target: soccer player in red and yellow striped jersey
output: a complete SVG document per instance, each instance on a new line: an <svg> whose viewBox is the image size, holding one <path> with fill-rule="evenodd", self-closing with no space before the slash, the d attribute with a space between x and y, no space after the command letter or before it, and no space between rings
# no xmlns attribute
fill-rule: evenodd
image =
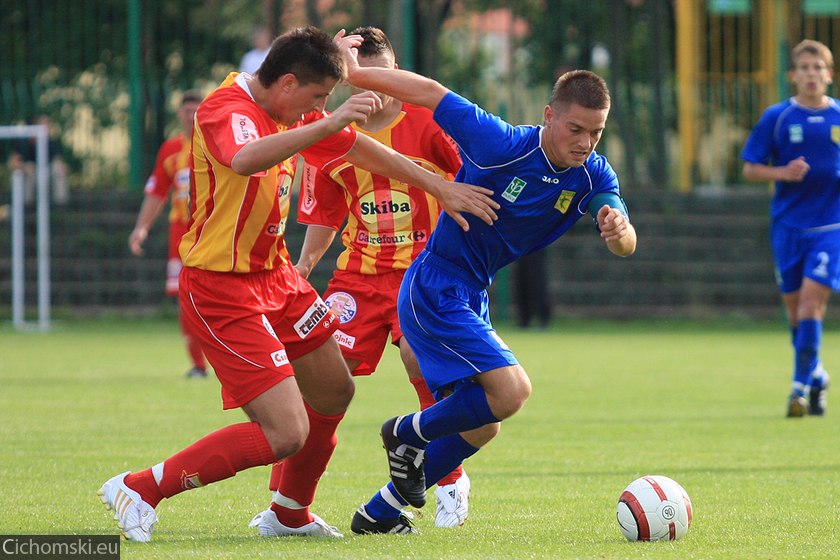
<svg viewBox="0 0 840 560"><path fill-rule="evenodd" d="M149 230L171 196L171 206L169 214L168 253L165 290L167 296L178 297L178 280L182 266L179 250L180 239L187 230L190 216L189 205L189 159L194 118L196 110L203 97L198 91L190 90L183 93L177 115L182 131L164 142L159 149L154 168L144 187L144 199L138 214L135 226L129 237L129 248L135 256L143 255L143 244L147 238ZM193 366L187 373L187 377L206 377L206 361L198 341L179 313L180 328Z"/></svg>
<svg viewBox="0 0 840 560"><path fill-rule="evenodd" d="M104 503L113 510L124 535L131 540L148 541L157 518L154 508L164 498L231 477L241 470L286 458L277 508L259 518L260 535L341 537L339 532L309 511L318 482L335 447L337 427L353 395L355 386L332 334L337 325L334 315L291 263L283 239L293 158L299 151L320 164L341 157L371 171L414 184L436 196L450 215L465 227L469 227L461 212L471 212L491 225L498 205L488 198L486 189L447 181L348 127L351 122L363 120L382 103L371 93L356 94L330 114L323 113L327 98L346 70L336 44L320 30L312 27L292 29L276 39L256 76L233 73L197 108L191 164L192 218L179 247L184 264L180 277L179 296L185 318L192 324L220 383L224 408L242 408L251 421L229 426L205 437L153 467L136 473L123 473L108 480L99 491ZM360 38L343 38L358 45Z"/></svg>
<svg viewBox="0 0 840 560"><path fill-rule="evenodd" d="M421 408L431 406L435 401L421 374L415 358L400 329L396 306L397 294L406 269L424 247L438 219L441 209L434 197L415 187L366 171L340 158L320 167L307 162L304 168L297 220L309 226L297 267L306 278L334 240L336 233L346 221L340 237L345 248L337 260L336 269L324 295L325 302L339 318L339 328L334 335L353 376L372 375L380 361L389 336L392 344L398 348L410 381L417 393ZM462 165L456 146L434 121L430 110L378 94L382 102L382 109L371 115L363 125L353 124L356 130L397 151L424 168L445 177L454 176ZM463 524L468 512L469 479L460 468L438 481L436 526L453 527ZM390 42L382 30L370 26L351 31L365 39L359 47L359 63L365 66L395 67L395 56ZM280 477L281 464L273 469L273 478Z"/></svg>

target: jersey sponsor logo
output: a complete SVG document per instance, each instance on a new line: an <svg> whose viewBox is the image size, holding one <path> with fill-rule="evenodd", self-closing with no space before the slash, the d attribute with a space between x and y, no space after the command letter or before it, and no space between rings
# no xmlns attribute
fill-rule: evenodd
<svg viewBox="0 0 840 560"><path fill-rule="evenodd" d="M281 349L270 354L271 359L275 366L280 367L278 366L286 365L290 363L285 349Z"/></svg>
<svg viewBox="0 0 840 560"><path fill-rule="evenodd" d="M355 345L355 337L349 335L345 333L340 330L336 330L333 336L340 346L345 347L349 349L353 349Z"/></svg>
<svg viewBox="0 0 840 560"><path fill-rule="evenodd" d="M561 212L562 214L566 213L575 195L575 191L563 190L555 203L554 208Z"/></svg>
<svg viewBox="0 0 840 560"><path fill-rule="evenodd" d="M283 220L278 224L269 224L266 228L266 233L275 236L279 236L283 234L285 229L285 220Z"/></svg>
<svg viewBox="0 0 840 560"><path fill-rule="evenodd" d="M301 181L302 189L302 200L300 206L300 210L306 214L311 214L316 207L317 201L314 195L314 189L318 168L309 164L304 164L303 173Z"/></svg>
<svg viewBox="0 0 840 560"><path fill-rule="evenodd" d="M370 192L360 199L359 205L361 218L368 223L376 223L381 216L386 216L393 217L394 220L406 216L410 216L412 212L411 200L407 193L392 191L390 200L375 200L376 193Z"/></svg>
<svg viewBox="0 0 840 560"><path fill-rule="evenodd" d="M427 237L426 231L416 230L409 233L403 233L383 234L373 235L366 231L360 230L356 234L356 241L360 243L379 246L386 245L399 245L408 244L425 241Z"/></svg>
<svg viewBox="0 0 840 560"><path fill-rule="evenodd" d="M798 124L794 124L789 126L788 130L789 134L789 141L792 143L803 143L803 130L802 125Z"/></svg>
<svg viewBox="0 0 840 560"><path fill-rule="evenodd" d="M325 303L319 297L307 310L302 317L294 324L294 328L301 339L305 338L324 320L323 326L327 329L333 321L336 315L331 314L329 309Z"/></svg>
<svg viewBox="0 0 840 560"><path fill-rule="evenodd" d="M247 116L234 112L231 116L231 125L234 138L237 145L242 145L259 138L254 121Z"/></svg>
<svg viewBox="0 0 840 560"><path fill-rule="evenodd" d="M526 185L526 182L519 178L515 176L502 194L502 198L512 203L515 202L518 197L524 189Z"/></svg>
<svg viewBox="0 0 840 560"><path fill-rule="evenodd" d="M836 144L840 144L840 125L832 125L831 128L831 137L832 141Z"/></svg>
<svg viewBox="0 0 840 560"><path fill-rule="evenodd" d="M351 321L356 316L358 309L356 301L351 294L344 292L336 292L329 295L326 300L326 304L338 317L340 324L345 324Z"/></svg>

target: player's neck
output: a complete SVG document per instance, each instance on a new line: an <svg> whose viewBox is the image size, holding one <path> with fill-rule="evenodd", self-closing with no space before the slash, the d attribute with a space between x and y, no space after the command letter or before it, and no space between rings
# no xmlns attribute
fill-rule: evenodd
<svg viewBox="0 0 840 560"><path fill-rule="evenodd" d="M392 98L390 102L381 110L372 115L360 128L368 132L376 132L390 125L394 120L402 111L402 102Z"/></svg>
<svg viewBox="0 0 840 560"><path fill-rule="evenodd" d="M806 107L816 109L822 108L828 106L830 102L830 98L826 95L821 95L812 96L800 95L796 95L794 98L797 104Z"/></svg>

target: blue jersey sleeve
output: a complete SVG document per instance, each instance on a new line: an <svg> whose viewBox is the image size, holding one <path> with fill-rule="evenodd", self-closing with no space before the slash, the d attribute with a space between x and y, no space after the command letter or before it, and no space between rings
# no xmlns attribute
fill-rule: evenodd
<svg viewBox="0 0 840 560"><path fill-rule="evenodd" d="M463 159L467 158L478 167L489 167L501 161L508 161L515 157L522 148L523 129L532 127L515 127L454 92L449 92L438 105L434 113L434 119L440 126L458 145Z"/></svg>
<svg viewBox="0 0 840 560"><path fill-rule="evenodd" d="M777 104L767 109L762 115L750 134L742 150L741 159L746 162L750 163L767 165L773 163L779 164L781 163L772 161L773 155L774 138L775 128L781 112L783 108L782 104Z"/></svg>

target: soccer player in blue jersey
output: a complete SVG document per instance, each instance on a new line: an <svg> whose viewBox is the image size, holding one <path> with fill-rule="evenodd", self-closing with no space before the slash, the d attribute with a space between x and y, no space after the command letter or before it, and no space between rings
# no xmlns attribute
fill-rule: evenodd
<svg viewBox="0 0 840 560"><path fill-rule="evenodd" d="M619 192L618 178L605 158L594 151L604 130L611 101L604 79L589 71L571 71L557 80L541 126L513 126L432 80L405 70L358 66L352 44L341 45L348 64L348 82L434 111L434 120L457 142L463 162L457 179L490 188L500 206L493 226L469 218L469 232L464 232L452 219L442 216L426 247L406 272L398 298L398 311L402 332L415 352L426 382L440 400L426 410L390 419L382 425L382 438L389 458L391 481L356 511L350 528L356 533L408 533L416 531L402 509L407 505L424 506L426 488L480 449L498 433L500 422L518 412L531 393L530 378L490 322L487 290L498 270L519 258L546 246L561 236L587 212L592 215L610 252L625 257L636 251L636 235Z"/></svg>
<svg viewBox="0 0 840 560"><path fill-rule="evenodd" d="M775 192L771 206L771 240L775 258L776 276L790 326L795 357L792 389L788 400L787 417L825 414L829 377L822 365L819 355L823 321L831 291L840 289L840 106L838 100L826 95L833 76L833 55L823 43L805 39L792 49L790 78L796 88L795 96L769 107L763 114L747 140L742 153L744 178L751 181L775 181Z"/></svg>

